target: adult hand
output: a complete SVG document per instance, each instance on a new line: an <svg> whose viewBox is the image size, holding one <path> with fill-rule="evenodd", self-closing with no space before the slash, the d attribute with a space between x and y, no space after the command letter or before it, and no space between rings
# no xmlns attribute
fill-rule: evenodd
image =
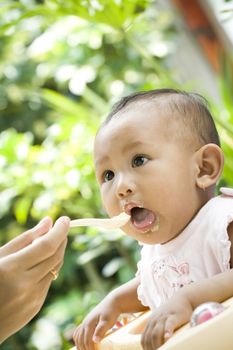
<svg viewBox="0 0 233 350"><path fill-rule="evenodd" d="M0 343L28 323L41 309L54 276L51 270L58 272L62 265L67 241L67 235L69 228L69 217L62 217L57 220L52 228L52 220L47 216L36 226L20 235L5 245L0 248L0 339Z"/></svg>

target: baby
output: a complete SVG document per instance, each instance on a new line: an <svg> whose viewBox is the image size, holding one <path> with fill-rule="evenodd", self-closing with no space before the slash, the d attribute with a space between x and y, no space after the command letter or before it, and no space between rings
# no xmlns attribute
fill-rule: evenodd
<svg viewBox="0 0 233 350"><path fill-rule="evenodd" d="M90 313L74 333L74 341L79 350L94 350L94 343L100 341L106 331L112 327L120 314L130 312L139 312L149 308L154 312L141 339L144 349L151 350L162 344L172 332L171 326L168 333L163 322L159 323L156 317L156 310L163 307L164 303L183 287L225 271L231 268L231 244L233 232L233 194L227 189L219 196L215 198L215 186L223 170L224 159L215 125L205 100L199 95L170 89L161 89L136 93L122 99L115 105L96 135L94 150L95 171L100 188L103 204L109 216L114 216L123 211L130 215L131 219L123 228L124 232L137 240L142 247L140 260L135 278L111 292ZM161 328L158 333L158 324Z"/></svg>

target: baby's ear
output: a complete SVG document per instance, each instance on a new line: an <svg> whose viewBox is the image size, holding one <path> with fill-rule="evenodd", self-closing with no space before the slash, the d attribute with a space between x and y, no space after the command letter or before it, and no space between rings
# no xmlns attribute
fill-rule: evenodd
<svg viewBox="0 0 233 350"><path fill-rule="evenodd" d="M196 158L198 170L196 181L197 186L202 189L205 189L215 184L218 180L221 175L223 169L224 161L224 157L223 153L221 149L218 145L210 143L205 145L199 149L196 153Z"/></svg>

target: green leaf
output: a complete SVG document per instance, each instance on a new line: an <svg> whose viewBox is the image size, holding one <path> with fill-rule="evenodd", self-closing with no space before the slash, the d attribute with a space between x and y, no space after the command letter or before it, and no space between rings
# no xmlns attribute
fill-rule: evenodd
<svg viewBox="0 0 233 350"><path fill-rule="evenodd" d="M29 212L29 211L31 204L31 198L29 197L23 197L16 201L15 206L15 214L17 221L21 224L25 224L27 220Z"/></svg>
<svg viewBox="0 0 233 350"><path fill-rule="evenodd" d="M71 116L81 115L86 116L87 112L86 107L85 109L82 105L72 101L72 100L57 92L52 90L46 89L42 89L41 94L43 101L50 106L61 113Z"/></svg>

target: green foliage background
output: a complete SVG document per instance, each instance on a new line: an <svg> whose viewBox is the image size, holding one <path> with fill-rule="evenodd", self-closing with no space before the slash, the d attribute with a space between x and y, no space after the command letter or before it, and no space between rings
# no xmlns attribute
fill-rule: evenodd
<svg viewBox="0 0 233 350"><path fill-rule="evenodd" d="M11 1L0 1L0 211L0 244L4 243L33 225L45 215L50 215L54 220L61 215L67 215L73 218L105 216L100 200L92 163L92 143L96 130L112 104L120 97L133 91L169 86L181 88L167 67L167 59L173 52L177 36L174 14L162 9L150 0L79 0L47 0L43 1L29 0ZM45 304L38 316L25 328L5 342L1 348L6 350L29 349L47 350L71 348L70 337L73 329L90 309L112 288L126 281L134 275L138 253L137 244L117 231L105 232L91 228L85 229L71 230L64 265L59 278L52 286ZM220 105L212 104L226 157L226 165L221 184L233 185L232 175L233 163L233 130L232 83L225 60L223 72L219 79L219 87L222 100Z"/></svg>

